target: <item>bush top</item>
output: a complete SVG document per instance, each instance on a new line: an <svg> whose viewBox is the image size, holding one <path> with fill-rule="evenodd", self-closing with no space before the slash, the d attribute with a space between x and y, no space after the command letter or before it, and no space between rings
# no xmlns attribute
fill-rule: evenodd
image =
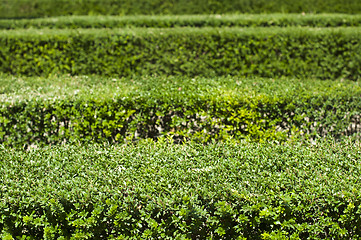
<svg viewBox="0 0 361 240"><path fill-rule="evenodd" d="M233 14L211 15L178 15L150 16L146 15L132 16L64 16L47 18L25 19L12 20L0 19L0 29L35 28L109 28L132 27L156 27L160 28L175 27L229 27L233 26L246 27L267 27L278 26L282 27L295 26L325 27L356 26L361 26L361 15L339 14L299 14Z"/></svg>
<svg viewBox="0 0 361 240"><path fill-rule="evenodd" d="M262 96L294 98L297 94L297 98L309 96L358 96L361 92L360 82L339 79L341 80L321 80L289 78L262 78L256 77L252 78L240 77L217 77L213 78L199 77L194 78L175 76L140 76L129 78L118 78L99 76L94 75L86 76L55 75L48 77L41 77L11 76L4 74L0 74L0 102L14 103L18 101L25 101L38 99L44 101L61 99L65 98L72 99L106 99L126 97L132 98L157 99L161 99L169 101L178 101L201 98L218 99L222 99L251 98L255 99Z"/></svg>
<svg viewBox="0 0 361 240"><path fill-rule="evenodd" d="M142 198L148 196L160 200L169 206L184 196L201 195L205 198L214 199L226 199L235 194L242 199L254 198L258 199L264 197L265 201L274 194L281 196L285 194L300 193L309 199L336 195L342 198L354 198L360 195L361 186L358 180L361 173L361 165L357 162L361 157L361 153L357 144L350 142L337 143L324 141L315 145L303 143L281 145L277 144L227 143L213 143L206 146L189 143L177 145L162 140L157 143L147 140L136 145L88 145L82 146L70 145L23 151L13 150L0 146L0 171L6 191L2 191L1 201L19 202L26 197L31 201L37 199L63 199L69 201L92 201L119 197L129 193L132 198Z"/></svg>

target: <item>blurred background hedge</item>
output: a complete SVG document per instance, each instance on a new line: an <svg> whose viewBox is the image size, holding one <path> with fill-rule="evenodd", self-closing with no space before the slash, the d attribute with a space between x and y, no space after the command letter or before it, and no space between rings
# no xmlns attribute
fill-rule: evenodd
<svg viewBox="0 0 361 240"><path fill-rule="evenodd" d="M222 1L210 0L117 0L0 0L0 18L30 18L51 16L74 15L130 15L145 14L149 15L156 14L198 14L231 13L299 13L303 12L308 13L348 13L353 14L361 12L361 5L359 0L301 0L297 1L285 0L224 0Z"/></svg>

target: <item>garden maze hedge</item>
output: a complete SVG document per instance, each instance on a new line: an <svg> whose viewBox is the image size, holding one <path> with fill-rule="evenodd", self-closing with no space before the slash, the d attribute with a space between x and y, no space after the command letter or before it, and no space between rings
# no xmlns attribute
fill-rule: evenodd
<svg viewBox="0 0 361 240"><path fill-rule="evenodd" d="M360 5L357 0L295 1L276 0L198 1L142 1L114 0L101 1L0 0L0 238L5 239L361 239L360 181L361 91L360 85L361 71Z"/></svg>
<svg viewBox="0 0 361 240"><path fill-rule="evenodd" d="M240 239L357 239L361 237L360 196L360 146L348 141L341 143L323 141L315 145L302 143L290 144L212 143L208 145L186 144L174 144L165 140L155 143L150 140L133 145L70 145L34 150L25 152L0 146L1 166L0 170L2 187L0 207L2 238L7 239L27 238L36 239Z"/></svg>
<svg viewBox="0 0 361 240"><path fill-rule="evenodd" d="M346 78L352 80L360 79L361 73L359 66L361 62L361 42L359 36L361 32L361 28L330 28L326 29L293 27L287 28L276 28L178 28L166 29L140 28L132 29L110 29L66 30L60 29L50 30L46 29L34 30L12 30L2 31L0 37L0 72L12 74L39 75L47 76L52 73L68 73L74 75L83 75L90 74L123 76L164 74L168 75L197 76L219 76L226 75L276 77L285 76L303 78L333 79Z"/></svg>

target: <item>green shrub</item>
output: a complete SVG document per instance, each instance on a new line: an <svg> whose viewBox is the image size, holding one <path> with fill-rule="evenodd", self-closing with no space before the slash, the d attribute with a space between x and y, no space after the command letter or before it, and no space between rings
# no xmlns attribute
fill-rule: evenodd
<svg viewBox="0 0 361 240"><path fill-rule="evenodd" d="M278 140L282 141L299 136L314 138L318 136L331 136L338 138L360 133L360 97L361 91L358 83L334 81L302 81L282 79L276 81L271 79L252 79L228 78L210 79L198 78L194 79L158 77L132 78L119 83L97 77L99 83L105 82L104 86L93 85L82 90L75 90L87 85L86 81L78 86L62 90L62 85L52 89L50 93L41 93L41 87L36 87L29 96L23 91L13 94L11 89L4 89L5 93L0 106L0 143L12 146L28 147L33 144L57 144L69 141L94 142L121 142L145 138L157 138L163 136L172 136L177 143L189 138L201 142L209 142L213 139L222 140L231 138L258 141ZM69 77L52 81L65 81L69 83L83 81L76 78ZM11 84L15 89L16 81L12 80ZM45 88L52 80L43 83ZM30 80L29 85L37 83ZM23 82L28 79L18 78ZM63 92L70 92L63 96Z"/></svg>
<svg viewBox="0 0 361 240"><path fill-rule="evenodd" d="M336 143L332 142L321 142L315 145L307 144L281 144L213 143L206 146L188 143L177 145L171 143L146 141L134 145L117 145L107 146L93 145L77 146L71 145L26 151L13 150L0 145L0 172L1 176L0 209L0 234L3 239L76 239L82 238L99 239L283 239L357 239L361 238L360 197L360 146L351 142Z"/></svg>
<svg viewBox="0 0 361 240"><path fill-rule="evenodd" d="M326 79L345 78L356 80L360 78L361 74L360 66L361 60L360 28L342 28L322 29L293 27L295 28L230 28L204 28L200 29L188 28L160 29L131 29L45 30L15 30L1 31L0 38L0 71L12 74L41 75L48 75L52 73L69 73L73 75L87 75L92 74L120 76L147 75L158 74L192 76L200 75L209 77L227 75L272 77L287 76L302 78L313 78Z"/></svg>

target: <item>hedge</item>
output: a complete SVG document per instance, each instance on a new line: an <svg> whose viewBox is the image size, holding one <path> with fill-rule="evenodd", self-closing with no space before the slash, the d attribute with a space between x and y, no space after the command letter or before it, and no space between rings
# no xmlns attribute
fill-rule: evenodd
<svg viewBox="0 0 361 240"><path fill-rule="evenodd" d="M361 28L332 28L328 29L291 27L289 28L204 28L199 29L189 28L157 29L150 28L132 29L103 29L51 30L47 29L37 30L14 30L0 31L0 71L6 73L32 75L48 75L52 73L69 73L73 75L85 75L92 74L122 76L162 74L173 75L195 76L200 75L206 77L228 75L272 77L286 76L325 79L345 78L355 80L359 79L361 75L361 42L359 37Z"/></svg>
<svg viewBox="0 0 361 240"><path fill-rule="evenodd" d="M181 27L232 27L236 26L241 27L265 27L278 26L282 27L299 26L322 27L336 27L361 26L361 15L337 14L253 14L255 15L247 14L245 15L185 15L149 16L145 15L137 16L72 16L45 18L27 19L0 19L0 29L38 28L53 28L60 29L65 28L69 29L84 28L111 28L134 27L151 27L158 28Z"/></svg>
<svg viewBox="0 0 361 240"><path fill-rule="evenodd" d="M320 136L331 136L338 139L360 133L361 90L358 83L351 83L327 81L320 83L316 81L289 81L282 79L276 81L263 79L239 80L235 78L217 79L209 82L205 79L185 80L181 78L161 79L157 77L149 78L144 80L130 79L139 83L125 88L126 84L101 87L96 91L97 86L84 89L82 94L77 90L65 95L55 93L43 94L36 91L26 97L26 93L4 95L1 99L0 112L0 142L6 145L27 148L34 144L51 145L72 141L89 142L107 142L112 143L133 141L145 138L157 138L163 136L173 136L175 141L180 142L189 139L205 143L214 140L237 139L245 139L262 142L272 140L283 141L303 137L314 139ZM258 93L253 90L255 83L266 89ZM222 82L228 82L229 87L222 88ZM244 85L238 86L239 81L245 81ZM141 89L141 84L148 84ZM313 84L320 87L312 87ZM78 81L73 78L69 80Z"/></svg>
<svg viewBox="0 0 361 240"><path fill-rule="evenodd" d="M144 14L148 15L161 14L204 14L245 13L299 13L303 12L310 13L350 13L355 14L361 12L361 6L359 0L301 0L297 1L293 0L226 0L219 1L199 0L96 0L1 0L0 9L0 18L27 18L44 17L68 15L135 15Z"/></svg>
<svg viewBox="0 0 361 240"><path fill-rule="evenodd" d="M1 176L0 207L0 234L3 239L169 239L357 239L361 238L360 197L360 145L348 141L340 143L322 142L315 144L288 144L212 143L206 146L188 143L177 145L163 141L157 143L147 141L132 145L68 145L28 151L20 151L0 145L0 172Z"/></svg>

